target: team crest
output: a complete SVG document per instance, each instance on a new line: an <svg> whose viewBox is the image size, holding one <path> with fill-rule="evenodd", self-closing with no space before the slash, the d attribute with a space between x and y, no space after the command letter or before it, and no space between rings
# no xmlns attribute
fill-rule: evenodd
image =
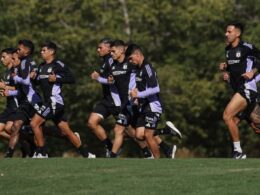
<svg viewBox="0 0 260 195"><path fill-rule="evenodd" d="M52 68L48 68L47 72L50 73L52 72Z"/></svg>
<svg viewBox="0 0 260 195"><path fill-rule="evenodd" d="M237 51L236 54L237 59L238 58L241 57L241 51Z"/></svg>
<svg viewBox="0 0 260 195"><path fill-rule="evenodd" d="M123 69L127 69L127 64L124 64L123 67Z"/></svg>

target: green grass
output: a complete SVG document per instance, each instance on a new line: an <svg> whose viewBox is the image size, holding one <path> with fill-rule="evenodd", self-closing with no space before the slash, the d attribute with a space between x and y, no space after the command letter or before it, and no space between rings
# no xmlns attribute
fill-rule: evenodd
<svg viewBox="0 0 260 195"><path fill-rule="evenodd" d="M56 194L70 195L101 194L180 194L244 194L260 194L260 160L256 159L239 160L227 159L178 159L174 160L164 159L156 160L134 159L94 159L72 158L29 159L23 159L15 158L11 159L0 159L0 195L11 194L16 195L20 194L29 195L47 194L46 195Z"/></svg>

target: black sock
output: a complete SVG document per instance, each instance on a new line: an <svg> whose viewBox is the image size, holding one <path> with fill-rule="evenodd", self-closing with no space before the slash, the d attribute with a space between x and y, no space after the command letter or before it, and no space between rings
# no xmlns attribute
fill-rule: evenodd
<svg viewBox="0 0 260 195"><path fill-rule="evenodd" d="M111 152L110 155L111 158L116 158L117 156L117 154L113 152Z"/></svg>
<svg viewBox="0 0 260 195"><path fill-rule="evenodd" d="M5 158L9 158L13 157L14 151L15 150L9 147L6 153Z"/></svg>
<svg viewBox="0 0 260 195"><path fill-rule="evenodd" d="M149 149L147 148L149 147L144 147L146 148L142 148L142 151L145 158L151 157L152 155Z"/></svg>
<svg viewBox="0 0 260 195"><path fill-rule="evenodd" d="M45 147L44 146L42 147L37 147L36 152L39 153L41 153L44 157L47 153Z"/></svg>
<svg viewBox="0 0 260 195"><path fill-rule="evenodd" d="M107 138L101 142L105 145L105 146L107 149L111 151L112 149L112 143L110 139L108 138Z"/></svg>
<svg viewBox="0 0 260 195"><path fill-rule="evenodd" d="M159 145L163 152L166 156L167 157L169 157L171 153L171 147L169 145L162 141Z"/></svg>
<svg viewBox="0 0 260 195"><path fill-rule="evenodd" d="M81 145L78 149L79 152L82 156L87 158L89 154L88 149L88 148Z"/></svg>

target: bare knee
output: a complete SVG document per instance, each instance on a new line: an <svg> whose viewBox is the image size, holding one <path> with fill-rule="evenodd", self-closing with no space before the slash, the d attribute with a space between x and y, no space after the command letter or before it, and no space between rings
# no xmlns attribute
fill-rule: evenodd
<svg viewBox="0 0 260 195"><path fill-rule="evenodd" d="M224 111L223 115L223 119L226 124L230 122L232 119L232 117L228 112Z"/></svg>
<svg viewBox="0 0 260 195"><path fill-rule="evenodd" d="M114 128L115 136L124 136L124 131L125 127L121 126L117 125L119 126L117 126Z"/></svg>
<svg viewBox="0 0 260 195"><path fill-rule="evenodd" d="M136 132L135 136L136 138L137 139L141 141L143 141L145 139L144 134L143 132Z"/></svg>
<svg viewBox="0 0 260 195"><path fill-rule="evenodd" d="M18 133L23 124L23 122L21 121L15 121L12 127L12 133Z"/></svg>

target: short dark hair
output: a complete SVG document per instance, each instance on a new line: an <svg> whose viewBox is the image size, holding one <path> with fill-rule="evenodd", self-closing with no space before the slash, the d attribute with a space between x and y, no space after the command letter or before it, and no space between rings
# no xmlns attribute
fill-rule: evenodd
<svg viewBox="0 0 260 195"><path fill-rule="evenodd" d="M99 42L100 43L109 44L110 46L113 41L111 38L105 37L106 38L102 38Z"/></svg>
<svg viewBox="0 0 260 195"><path fill-rule="evenodd" d="M4 48L6 49L2 49L1 52L2 53L13 54L15 50L16 52L16 49L12 48Z"/></svg>
<svg viewBox="0 0 260 195"><path fill-rule="evenodd" d="M41 45L41 49L43 47L47 47L48 49L52 49L54 51L54 55L57 51L57 46L54 42L48 41L46 42Z"/></svg>
<svg viewBox="0 0 260 195"><path fill-rule="evenodd" d="M19 45L23 45L29 49L30 51L30 55L33 54L34 50L34 45L32 41L31 40L23 39L21 40L19 40L18 43Z"/></svg>
<svg viewBox="0 0 260 195"><path fill-rule="evenodd" d="M139 45L135 44L129 44L127 48L125 53L126 57L128 57L136 51L138 51L142 53L143 53L141 47Z"/></svg>
<svg viewBox="0 0 260 195"><path fill-rule="evenodd" d="M238 22L231 22L226 25L228 26L233 26L238 29L240 30L241 34L242 35L244 31L244 25L242 23Z"/></svg>
<svg viewBox="0 0 260 195"><path fill-rule="evenodd" d="M115 40L111 43L111 47L115 46L116 47L120 46L125 47L125 42L121 40Z"/></svg>

